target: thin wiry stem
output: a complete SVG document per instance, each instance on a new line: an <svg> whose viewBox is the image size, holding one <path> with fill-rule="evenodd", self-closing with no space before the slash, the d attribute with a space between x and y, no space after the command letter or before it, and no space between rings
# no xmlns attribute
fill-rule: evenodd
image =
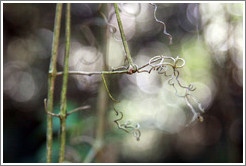
<svg viewBox="0 0 246 166"><path fill-rule="evenodd" d="M120 16L119 11L119 9L117 3L114 4L115 10L115 11L117 18L118 25L120 32L124 48L127 58L129 65L129 71L131 72L135 72L137 69L135 64L134 64L132 59L131 56L128 46L125 36L124 30L123 27Z"/></svg>
<svg viewBox="0 0 246 166"><path fill-rule="evenodd" d="M105 140L105 134L107 119L107 110L108 100L107 95L104 89L103 84L102 82L100 85L100 87L98 92L99 94L97 100L97 121L95 143L94 141L93 147L87 157L87 159L89 159L92 161L93 158L96 157L95 160L99 161L103 161L103 147ZM109 32L107 28L107 27L101 32L106 35L103 35L104 38L103 39L104 47L102 47L103 57L103 68L104 70L108 70L108 65L107 65L109 49ZM102 11L103 9L106 13L108 10L108 5L103 5ZM91 160L90 158L91 156Z"/></svg>
<svg viewBox="0 0 246 166"><path fill-rule="evenodd" d="M149 62L145 64L140 67L137 67L136 72L139 73L147 72L149 74L154 70L158 71L158 74L163 74L167 77L170 77L167 83L175 89L175 95L179 97L185 98L188 94L192 99L198 106L198 107L201 112L205 112L204 111L200 102L198 102L196 98L189 94L188 93L192 91L195 91L196 88L191 84L187 86L182 85L179 79L179 71L176 69L183 68L185 65L185 60L181 58L177 57L176 58L164 56L162 55L157 55L159 56L152 57L149 61ZM111 71L91 72L75 71L71 71L70 70L71 74L82 75L88 75L88 76L101 74L107 91L110 97L113 101L115 100L111 98L112 97L108 90L106 82L104 78L104 75L115 74L124 74L122 73L129 74L133 74L126 70L117 70L115 71ZM178 95L178 90L175 86L175 85L174 81L176 80L177 84L179 87L187 90L185 94L183 95ZM172 70L172 74L167 74L168 65ZM150 69L148 70L144 70L145 67L150 67ZM60 72L59 71L58 75L62 75L64 73ZM201 115L200 117L199 115L200 120L202 119ZM164 60L169 60L167 61Z"/></svg>
<svg viewBox="0 0 246 166"><path fill-rule="evenodd" d="M153 3L150 4L153 6L154 6L154 18L156 21L157 22L162 24L163 26L163 33L169 37L169 44L172 44L172 37L166 30L166 25L162 20L161 22L158 18L157 20L156 13L157 9L157 5Z"/></svg>
<svg viewBox="0 0 246 166"><path fill-rule="evenodd" d="M48 163L52 162L52 153L53 135L53 131L52 116L49 114L53 113L53 104L54 92L55 84L56 72L57 72L56 68L56 64L58 52L59 39L60 33L61 20L62 10L62 5L60 2L58 5L57 3L56 10L55 18L54 31L53 38L51 58L49 70L48 89L48 94L47 101L48 99L47 110L48 113L47 118L47 155L46 153L47 161Z"/></svg>
<svg viewBox="0 0 246 166"><path fill-rule="evenodd" d="M203 119L203 117L195 110L193 106L190 102L188 98L189 97L190 98L197 104L199 111L204 112L204 110L201 104L194 96L189 93L196 90L192 83L187 86L182 85L179 79L179 73L178 69L181 68L183 68L185 64L185 60L181 58L177 57L176 58L159 55L154 57L149 60L149 64L147 65L151 66L151 70L147 71L149 73L154 70L158 71L158 74L163 74L167 77L169 77L168 82L168 84L174 88L175 90L175 94L177 97L184 98L187 105L190 109L193 114L193 117L189 124L191 124L195 119L199 119L202 123ZM175 81L177 85L177 86L186 90L184 95L178 95L178 89L176 88ZM167 66L171 67L172 71L172 74L168 75L167 74ZM166 59L173 61L171 62L165 62ZM157 62L159 63L154 63Z"/></svg>
<svg viewBox="0 0 246 166"><path fill-rule="evenodd" d="M44 105L45 111L48 115L55 117L59 117L60 119L60 115L58 114L52 113L47 111L47 99L45 97L44 101Z"/></svg>
<svg viewBox="0 0 246 166"><path fill-rule="evenodd" d="M105 126L106 120L107 108L108 100L106 96L107 95L104 89L103 84L102 82L99 87L98 93L97 104L97 121L95 141L94 141L92 146L89 152L86 156L84 162L89 163L87 162L92 162L94 158L97 161L101 161L103 160L103 156L102 153L103 153L102 149L104 144ZM107 57L109 49L109 34L108 27L101 32L104 34L103 37L103 43L104 43L101 48L101 50L103 53L103 69L106 70L108 69L107 62ZM106 13L108 10L108 5L100 5L99 12L101 7ZM102 14L104 16L101 11L100 14Z"/></svg>
<svg viewBox="0 0 246 166"><path fill-rule="evenodd" d="M87 105L86 106L82 106L72 110L66 114L67 116L71 114L79 111L86 110L91 108L91 106Z"/></svg>
<svg viewBox="0 0 246 166"><path fill-rule="evenodd" d="M108 94L112 101L117 102L118 104L119 100L118 102L116 99L114 99L109 90L105 79L104 74L102 74L102 77L104 85Z"/></svg>
<svg viewBox="0 0 246 166"><path fill-rule="evenodd" d="M117 70L115 71L97 71L93 72L81 71L68 71L69 75L86 75L90 76L95 75L103 75L101 74L106 75L121 74L133 74L128 72L130 71L126 70ZM140 67L137 67L137 72L141 73L141 71L139 71L148 66L149 66L149 62ZM61 70L60 72L58 72L57 71L56 76L60 76L64 74ZM151 61L151 63L153 63L158 61L162 58L161 57L159 58Z"/></svg>
<svg viewBox="0 0 246 166"><path fill-rule="evenodd" d="M89 75L87 76L96 75L106 74L104 75L109 74L118 74L129 73L129 71L127 70L123 70L121 71L97 71L93 72L79 71L70 71L68 72L70 76L71 75ZM56 75L59 76L63 75L65 73L61 72L57 72Z"/></svg>
<svg viewBox="0 0 246 166"><path fill-rule="evenodd" d="M67 116L73 113L84 110L91 108L91 106L87 105L86 106L82 106L74 109L68 112L66 115ZM50 115L54 117L62 118L61 117L61 115L59 114L52 113L47 111L47 100L45 97L44 102L44 104L45 112Z"/></svg>
<svg viewBox="0 0 246 166"><path fill-rule="evenodd" d="M132 133L134 137L135 136L137 140L138 142L140 139L141 133L139 129L140 125L137 123L135 126L131 123L133 122L128 121L125 123L119 123L123 118L123 114L122 112L118 112L114 106L113 107L116 114L116 116L121 116L117 119L113 121L117 124L117 126L118 128L128 133ZM115 102L115 103L119 103L119 101L115 99L114 99L109 90L105 79L103 74L102 73L102 77L104 85L109 96L111 100Z"/></svg>
<svg viewBox="0 0 246 166"><path fill-rule="evenodd" d="M61 135L60 150L59 161L61 164L64 160L65 147L66 137L66 125L67 107L67 101L66 96L67 92L68 76L69 60L70 42L70 36L71 32L70 31L71 17L70 15L71 5L69 2L66 6L66 35L65 33L66 39L66 47L64 59L64 69L63 82L61 96L61 106L60 110L61 122Z"/></svg>
<svg viewBox="0 0 246 166"><path fill-rule="evenodd" d="M121 111L117 111L115 107L113 108L116 114L116 116L121 116L117 119L113 121L116 123L116 124L118 128L119 129L120 129L128 133L134 134L132 135L137 138L135 139L138 141L139 141L141 136L141 133L139 129L140 127L140 126L137 122L134 126L131 121L128 121L124 123L120 123L119 120L120 122L123 118L123 113Z"/></svg>

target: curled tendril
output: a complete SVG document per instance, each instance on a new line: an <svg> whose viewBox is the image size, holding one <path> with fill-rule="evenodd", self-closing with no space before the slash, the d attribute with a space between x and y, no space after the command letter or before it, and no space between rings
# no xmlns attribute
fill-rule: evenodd
<svg viewBox="0 0 246 166"><path fill-rule="evenodd" d="M190 94L190 92L197 90L196 89L193 84L188 84L190 85L186 86L180 83L179 76L180 74L178 70L179 68L183 68L185 65L185 60L182 58L176 57L176 58L164 56L163 55L159 55L154 57L153 57L149 60L148 65L148 66L152 67L147 71L146 70L137 72L146 72L151 73L152 70L158 71L158 74L162 74L169 78L168 80L168 84L173 87L175 91L175 95L178 97L184 98L187 105L190 109L193 114L193 118L191 120L189 124L196 120L197 119L202 122L203 121L203 117L195 110L193 106L190 102L190 100L193 100L194 103L197 104L198 108L200 112L204 112L204 109L203 109L201 104L195 97ZM178 90L176 87L177 86L181 88L186 90L184 95L178 95ZM167 72L168 66L171 67L172 71L168 76Z"/></svg>
<svg viewBox="0 0 246 166"><path fill-rule="evenodd" d="M141 140L140 139L141 134L140 129L139 131L140 125L138 123L134 123L130 121L128 121L124 123L120 123L119 120L120 122L123 118L123 113L121 111L117 111L115 107L113 105L113 108L115 112L117 117L119 116L120 117L115 120L114 121L119 129L120 129L128 133L131 133L135 138L136 136L137 141ZM111 100L115 102L115 103L119 103L119 101L115 99L114 99L109 90L105 79L104 74L102 74L102 78L107 92Z"/></svg>
<svg viewBox="0 0 246 166"><path fill-rule="evenodd" d="M129 121L128 121L124 123L119 123L119 120L120 122L123 118L123 114L122 112L118 112L115 108L114 106L114 110L116 114L116 116L121 116L117 119L113 121L117 124L117 126L118 128L128 133L131 133L135 138L136 136L137 141L141 140L140 139L141 134L140 129L139 131L140 125L138 123L134 124L133 122Z"/></svg>
<svg viewBox="0 0 246 166"><path fill-rule="evenodd" d="M175 77L176 75L176 80L178 84L181 88L184 88L188 90L189 91L194 91L196 89L193 84L189 84L188 86L185 86L181 84L179 78L178 80L179 75L179 71L177 70L175 70L174 73Z"/></svg>
<svg viewBox="0 0 246 166"><path fill-rule="evenodd" d="M162 24L163 26L163 33L169 37L169 44L172 44L172 35L169 34L166 30L166 25L162 20L161 22L158 18L157 20L156 13L157 9L157 5L153 3L149 3L153 6L154 6L154 17L155 21Z"/></svg>
<svg viewBox="0 0 246 166"><path fill-rule="evenodd" d="M160 55L156 56L150 59L149 62L149 66L154 67L166 66L168 65L175 69L184 67L185 63L185 60L181 58L177 57L176 58L165 56ZM171 60L171 62L165 62L165 60ZM179 65L178 64L179 62L183 62ZM155 63L159 61L160 61L159 63Z"/></svg>
<svg viewBox="0 0 246 166"><path fill-rule="evenodd" d="M174 61L174 65L175 69L184 67L185 63L185 60L181 58L177 57L176 57ZM181 61L183 63L180 65L177 64Z"/></svg>

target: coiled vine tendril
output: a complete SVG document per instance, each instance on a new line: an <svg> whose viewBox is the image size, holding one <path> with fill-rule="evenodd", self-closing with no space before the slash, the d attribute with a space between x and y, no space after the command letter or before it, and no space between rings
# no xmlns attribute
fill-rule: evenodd
<svg viewBox="0 0 246 166"><path fill-rule="evenodd" d="M119 116L119 118L114 120L114 121L119 129L120 129L126 132L132 134L135 138L136 136L136 140L139 141L140 139L141 133L139 129L140 127L141 126L137 123L129 121L127 121L124 123L122 123L118 122L122 120L124 116L122 112L121 111L117 111L117 110L113 104L113 108L115 112L117 117ZM107 92L111 100L114 101L114 104L119 103L119 101L115 99L114 99L109 90L105 79L104 74L102 74L102 78Z"/></svg>
<svg viewBox="0 0 246 166"><path fill-rule="evenodd" d="M166 24L162 21L161 22L158 18L157 20L156 14L157 10L157 5L153 3L149 3L153 6L154 6L154 17L155 21L162 24L163 26L163 33L169 37L169 44L172 44L172 35L167 32L166 28Z"/></svg>
<svg viewBox="0 0 246 166"><path fill-rule="evenodd" d="M136 72L139 73L146 72L150 74L153 71L157 71L159 74L169 78L167 83L174 88L176 96L185 100L186 104L190 109L193 115L192 119L187 125L187 126L197 119L201 122L203 121L203 117L201 115L204 111L201 104L191 93L191 92L196 90L193 84L183 85L179 79L179 69L185 67L185 61L183 58L177 57L176 58L160 55L151 58L148 63L140 67L136 65L137 69ZM109 90L103 72L102 75L102 79L104 83L106 89L109 96L114 103L113 108L115 113L118 118L114 120L118 128L124 131L133 135L139 142L141 134L140 129L140 124L129 121L124 122L126 123L120 123L124 117L123 113L115 108L115 104L120 102L118 100L114 99ZM114 11L109 13L109 19L103 13L99 11L102 17L104 18L105 22L109 27L110 31L113 35L114 39L118 41L122 41L121 39L117 39L115 35L117 31L117 27L110 23L113 15L115 15ZM172 35L169 34L166 29L166 24L158 19L157 19L156 15L157 9L157 5L153 3L149 3L154 7L154 17L155 21L163 25L163 33L169 37L169 44L172 44ZM127 69L126 65L112 70L112 72L117 71L122 71ZM177 87L185 90L185 93L183 95L179 95ZM194 109L194 105L191 104L192 100L197 106L198 110ZM149 70L144 69L147 67L151 67ZM171 73L169 70L171 67ZM141 9L141 6L138 8Z"/></svg>
<svg viewBox="0 0 246 166"><path fill-rule="evenodd" d="M189 93L196 90L196 89L193 84L190 84L187 86L182 85L179 79L179 73L178 69L181 68L183 68L185 65L185 60L182 58L176 57L176 58L159 55L154 57L149 60L148 64L151 68L148 70L138 70L139 74L141 72L146 72L151 73L151 71L158 71L158 74L162 74L167 77L169 77L168 82L168 84L174 88L175 90L175 94L177 97L184 98L187 105L190 109L193 114L193 117L188 125L190 124L197 119L202 122L203 121L203 117L201 116L199 112L196 111L190 101L192 100L197 104L199 111L203 113L204 111L201 104L194 96ZM185 89L185 94L183 95L178 95L178 91L176 87L177 86L181 87L179 88ZM172 68L172 74L169 74L168 76L167 72L168 66ZM175 85L175 81L177 82Z"/></svg>
<svg viewBox="0 0 246 166"><path fill-rule="evenodd" d="M175 58L161 55L157 55L159 56L152 57L147 64L140 67L138 67L137 72L139 73L146 72L150 74L152 70L153 71L157 71L158 73L159 74L169 78L167 82L168 82L168 84L174 88L176 96L184 99L186 103L186 104L190 109L193 115L192 119L191 120L186 126L190 125L193 122L197 119L201 122L203 121L203 117L201 115L204 111L201 104L194 96L189 93L196 90L196 89L193 84L189 84L188 86L182 85L179 79L179 73L178 69L183 68L185 65L185 60L182 58L177 57ZM130 121L128 121L124 123L120 123L120 122L123 118L123 114L121 111L117 111L117 110L114 105L113 108L115 112L117 117L120 117L114 121L117 125L118 128L128 133L131 133L139 142L141 134L140 129L139 131L140 126L138 123L134 123ZM114 103L119 103L119 101L113 98L109 90L105 79L104 74L102 74L102 78L106 89L108 94L112 101L116 102ZM181 87L179 88L185 89L185 91L184 95L178 95L178 90L176 86ZM198 111L197 111L191 103L192 100L196 105L197 103ZM167 74L168 69L168 65L172 70L171 74ZM148 70L142 70L149 65L150 69ZM175 81L177 82L175 85Z"/></svg>

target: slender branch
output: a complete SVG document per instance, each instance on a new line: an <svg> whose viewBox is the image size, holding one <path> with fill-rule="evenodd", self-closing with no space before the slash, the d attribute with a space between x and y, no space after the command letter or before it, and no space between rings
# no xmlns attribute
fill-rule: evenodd
<svg viewBox="0 0 246 166"><path fill-rule="evenodd" d="M72 110L65 115L67 116L75 112L81 111L84 110L91 108L91 106L87 105L86 106L82 106Z"/></svg>
<svg viewBox="0 0 246 166"><path fill-rule="evenodd" d="M45 97L44 101L44 105L45 111L48 115L50 115L54 117L59 117L60 119L60 115L58 114L52 113L47 111L47 99Z"/></svg>
<svg viewBox="0 0 246 166"><path fill-rule="evenodd" d="M53 38L51 58L49 70L48 89L48 101L47 110L48 114L47 119L47 153L46 155L47 161L49 164L52 160L52 153L53 135L53 131L52 116L49 114L53 112L53 106L54 90L56 74L56 65L58 48L59 42L60 29L62 10L62 4L60 3L58 3L56 7L55 21L54 28L54 33Z"/></svg>
<svg viewBox="0 0 246 166"><path fill-rule="evenodd" d="M109 90L104 76L102 73L102 77L104 85L108 94L112 101L117 102L115 103L119 103L119 101L115 99L114 99Z"/></svg>
<svg viewBox="0 0 246 166"><path fill-rule="evenodd" d="M87 106L82 106L74 109L67 113L66 116L67 116L73 113L84 110L91 108L91 106L89 105L85 105ZM61 115L59 114L52 113L47 111L47 100L45 97L44 102L44 104L45 112L50 115L54 117L62 118L61 117Z"/></svg>
<svg viewBox="0 0 246 166"><path fill-rule="evenodd" d="M71 75L89 75L87 76L96 75L106 74L104 75L109 74L118 74L129 73L129 71L127 70L124 70L120 71L97 71L93 72L79 71L69 71L67 72ZM56 75L59 76L63 75L65 73L61 72L57 72Z"/></svg>
<svg viewBox="0 0 246 166"><path fill-rule="evenodd" d="M61 96L61 106L60 110L61 122L61 135L60 150L59 161L61 164L64 160L65 147L66 137L66 125L67 107L67 98L66 100L67 88L68 76L69 60L70 42L70 29L71 19L70 21L71 15L70 17L71 4L69 3L65 6L67 7L66 10L66 47L64 61L64 69L63 82Z"/></svg>
<svg viewBox="0 0 246 166"><path fill-rule="evenodd" d="M134 73L137 69L136 65L134 64L132 59L131 56L128 46L128 44L127 44L124 32L123 27L120 16L119 11L119 9L117 3L115 3L114 6L117 18L118 25L120 32L123 44L127 58L129 65L129 72Z"/></svg>
<svg viewBox="0 0 246 166"><path fill-rule="evenodd" d="M118 71L97 71L93 72L81 71L68 71L69 75L89 75L87 76L96 75L103 75L101 74L106 75L121 74L133 74L128 72L130 71L126 70L120 70ZM141 72L140 70L148 66L149 66L149 62L147 63L142 66L137 68L137 72ZM57 72L56 75L59 76L63 75L64 74L61 70L61 72ZM156 62L162 59L160 58L158 58L154 60L153 59L152 63Z"/></svg>
<svg viewBox="0 0 246 166"><path fill-rule="evenodd" d="M87 156L85 160L85 162L89 161L91 162L95 156L96 156L95 160L99 162L103 162L103 150L102 150L104 142L104 137L106 128L107 124L106 126L107 121L106 120L108 100L107 95L104 89L103 84L101 81L100 86L98 92L99 93L97 99L97 120L96 133L96 137L93 145L91 150ZM105 27L107 28L102 30L103 37L103 41L102 41L104 44L102 49L103 55L103 70L108 70L107 61L108 61L109 45L109 31L106 29L109 27ZM108 10L108 5L103 5L103 9L107 14Z"/></svg>

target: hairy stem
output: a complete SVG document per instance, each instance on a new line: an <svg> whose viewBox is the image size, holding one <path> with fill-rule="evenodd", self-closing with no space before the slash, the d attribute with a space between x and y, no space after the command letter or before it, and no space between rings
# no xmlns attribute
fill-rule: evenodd
<svg viewBox="0 0 246 166"><path fill-rule="evenodd" d="M56 65L58 50L59 41L60 29L61 22L62 8L62 4L58 3L56 7L55 21L54 28L54 33L53 38L51 58L49 70L48 87L48 95L47 99L48 101L47 108L47 112L52 113L53 111L53 103L55 83L56 74L57 70L56 69ZM47 115L47 135L46 133L47 141L47 151L46 158L48 163L52 162L52 153L53 135L53 131L52 116L48 114Z"/></svg>
<svg viewBox="0 0 246 166"><path fill-rule="evenodd" d="M129 70L132 70L130 71L135 72L137 69L136 65L134 64L132 59L131 56L128 46L125 36L122 23L121 20L119 12L119 9L117 3L114 4L115 10L115 11L117 18L118 25L120 32L122 41L124 48L127 58L129 65Z"/></svg>
<svg viewBox="0 0 246 166"><path fill-rule="evenodd" d="M66 35L65 33L66 39L66 44L64 60L64 69L63 80L61 96L61 105L60 109L61 129L61 135L60 150L59 161L60 163L64 161L65 146L66 138L66 125L67 107L67 103L66 99L67 89L68 76L69 60L70 42L70 29L71 19L70 13L71 5L69 2L66 6Z"/></svg>

